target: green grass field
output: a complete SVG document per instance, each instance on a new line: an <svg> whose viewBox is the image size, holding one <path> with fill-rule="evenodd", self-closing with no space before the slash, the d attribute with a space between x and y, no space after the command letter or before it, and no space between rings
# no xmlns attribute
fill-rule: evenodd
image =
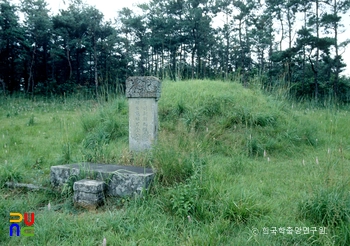
<svg viewBox="0 0 350 246"><path fill-rule="evenodd" d="M240 84L214 81L165 82L163 84L159 108L160 129L158 142L152 152L131 156L128 150L128 115L127 100L121 96L111 97L108 102L84 99L76 97L28 100L22 97L0 98L0 245L101 245L104 237L108 245L350 245L350 178L350 106L331 104L316 107L311 103L297 103L275 98L256 88L243 88ZM147 194L141 197L107 198L106 205L93 212L73 207L71 188L67 186L62 190L30 191L23 189L8 189L4 182L14 181L39 185L50 188L50 165L87 161L152 167L157 170L156 179ZM31 237L9 237L10 212L35 212L35 235ZM50 201L51 209L46 208Z"/></svg>

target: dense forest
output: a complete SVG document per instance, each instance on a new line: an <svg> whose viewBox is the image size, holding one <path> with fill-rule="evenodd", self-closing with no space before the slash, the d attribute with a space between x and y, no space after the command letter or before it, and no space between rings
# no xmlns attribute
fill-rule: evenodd
<svg viewBox="0 0 350 246"><path fill-rule="evenodd" d="M48 95L79 90L85 88L98 91L102 87L123 88L126 77L134 75L156 76L162 79L180 80L205 78L227 80L238 80L246 86L257 80L269 91L277 87L287 88L291 95L298 97L319 98L333 96L345 101L350 101L350 78L341 75L346 66L342 59L342 55L350 40L340 42L338 36L344 29L341 17L349 12L350 1L346 0L168 0L153 0L134 9L125 8L120 10L113 21L106 21L99 10L78 0L71 1L68 7L52 15L45 0L22 0L19 6L8 0L0 0L0 92L6 94L16 92L44 94ZM219 17L225 22L217 27L214 20Z"/></svg>

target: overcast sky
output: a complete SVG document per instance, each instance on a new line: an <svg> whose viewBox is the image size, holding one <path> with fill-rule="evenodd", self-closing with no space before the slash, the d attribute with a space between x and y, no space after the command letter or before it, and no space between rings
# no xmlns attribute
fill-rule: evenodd
<svg viewBox="0 0 350 246"><path fill-rule="evenodd" d="M150 1L148 0L107 0L82 0L89 5L94 6L101 11L104 15L106 20L113 20L117 15L117 11L121 10L123 7L127 7L131 8L139 3L144 3ZM69 3L69 0L46 0L53 14L57 13L59 9L65 8L66 7L65 3ZM342 22L345 26L346 31L339 35L339 42L343 41L348 38L350 38L350 13L347 13L343 18ZM347 71L344 73L350 77L350 46L349 44L344 54L342 54L344 60L347 65ZM217 18L217 22L221 18Z"/></svg>
<svg viewBox="0 0 350 246"><path fill-rule="evenodd" d="M149 1L147 0L95 0L82 0L89 5L94 6L101 11L104 15L106 20L110 19L114 19L117 15L117 11L122 9L123 7L127 7L132 8L134 4L135 5L139 3L143 3ZM47 4L48 2L53 13L57 13L58 9L65 8L66 5L63 3L69 4L70 0L46 0Z"/></svg>

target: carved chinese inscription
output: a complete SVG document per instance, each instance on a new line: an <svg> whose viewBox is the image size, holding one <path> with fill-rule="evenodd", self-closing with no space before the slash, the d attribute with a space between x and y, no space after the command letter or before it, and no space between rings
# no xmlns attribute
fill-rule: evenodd
<svg viewBox="0 0 350 246"><path fill-rule="evenodd" d="M158 120L158 108L157 101L160 95L160 81L153 77L132 77L127 80L127 95L129 103L129 149L132 151L141 151L151 149L152 145L157 140ZM147 90L147 93L144 93L143 90Z"/></svg>

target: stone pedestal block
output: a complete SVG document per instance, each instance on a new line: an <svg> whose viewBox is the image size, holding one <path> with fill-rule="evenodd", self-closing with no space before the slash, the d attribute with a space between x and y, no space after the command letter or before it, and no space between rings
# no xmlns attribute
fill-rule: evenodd
<svg viewBox="0 0 350 246"><path fill-rule="evenodd" d="M104 194L105 188L105 183L102 181L91 180L87 179L82 179L84 180L76 181L73 186L74 194L73 200L75 205L80 206L91 209L94 209L101 205L103 205L105 198Z"/></svg>

